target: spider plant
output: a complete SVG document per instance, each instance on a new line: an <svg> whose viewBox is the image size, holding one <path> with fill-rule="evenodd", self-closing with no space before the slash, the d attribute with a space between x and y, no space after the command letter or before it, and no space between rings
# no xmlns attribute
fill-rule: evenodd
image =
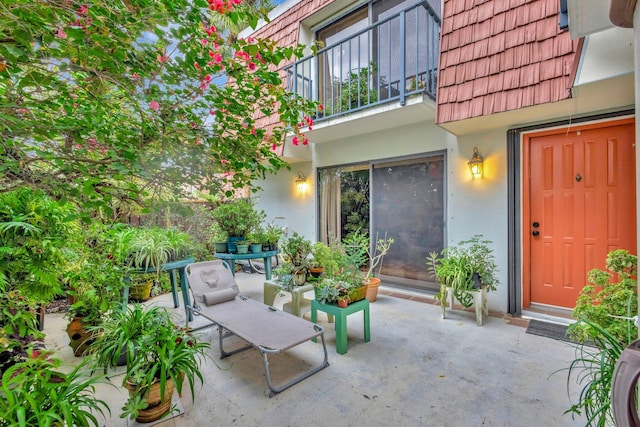
<svg viewBox="0 0 640 427"><path fill-rule="evenodd" d="M576 358L568 365L567 388L569 389L572 377L582 387L577 403L573 404L565 413L580 414L584 413L587 419L587 425L602 427L614 425L611 403L611 389L616 363L626 345L606 329L596 323L582 320L573 325L589 332L591 342L576 344Z"/></svg>

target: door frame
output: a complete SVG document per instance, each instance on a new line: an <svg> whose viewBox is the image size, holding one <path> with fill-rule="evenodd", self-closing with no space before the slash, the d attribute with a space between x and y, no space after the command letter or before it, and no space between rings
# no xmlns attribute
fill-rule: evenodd
<svg viewBox="0 0 640 427"><path fill-rule="evenodd" d="M527 167L529 163L528 142L530 137L534 136L557 133L559 129L566 128L573 130L603 127L604 122L608 126L635 121L635 110L624 110L605 114L588 116L511 129L507 130L507 138L508 214L508 260L507 313L514 315L521 316L523 307L530 304L530 284L529 278L530 259L529 248L530 234L523 232L525 225L529 223L528 198L529 185L526 181L529 177Z"/></svg>

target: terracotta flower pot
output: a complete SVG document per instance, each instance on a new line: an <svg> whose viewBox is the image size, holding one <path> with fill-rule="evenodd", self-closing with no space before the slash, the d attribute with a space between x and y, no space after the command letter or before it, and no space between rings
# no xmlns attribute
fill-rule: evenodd
<svg viewBox="0 0 640 427"><path fill-rule="evenodd" d="M377 298L378 290L379 287L381 283L380 279L376 277L371 278L365 279L365 283L367 284L366 298L371 302L375 302Z"/></svg>
<svg viewBox="0 0 640 427"><path fill-rule="evenodd" d="M136 421L143 423L154 421L159 419L171 409L172 399L175 387L173 380L167 378L164 399L161 399L160 390L160 382L156 380L151 385L149 389L145 394L144 399L148 402L148 406L146 409L140 410ZM129 391L130 396L136 394L136 385L128 381L127 381L125 386Z"/></svg>
<svg viewBox="0 0 640 427"><path fill-rule="evenodd" d="M349 300L347 299L348 298L338 299L337 303L340 308L345 308L348 306Z"/></svg>

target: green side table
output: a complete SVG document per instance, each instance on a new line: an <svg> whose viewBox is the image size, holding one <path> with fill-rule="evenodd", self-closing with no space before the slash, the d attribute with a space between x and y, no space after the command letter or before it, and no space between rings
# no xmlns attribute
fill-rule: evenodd
<svg viewBox="0 0 640 427"><path fill-rule="evenodd" d="M321 311L331 315L335 316L336 344L336 350L338 354L347 354L347 316L356 312L363 311L364 319L364 342L370 342L370 312L369 314L370 302L366 299L350 304L345 308L341 308L334 304L322 304L315 299L311 301L311 321L316 324L317 316L317 311Z"/></svg>

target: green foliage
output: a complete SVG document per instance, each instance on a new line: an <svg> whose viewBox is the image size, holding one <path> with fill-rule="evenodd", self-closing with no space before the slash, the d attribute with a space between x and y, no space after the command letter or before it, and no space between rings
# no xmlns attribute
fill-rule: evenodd
<svg viewBox="0 0 640 427"><path fill-rule="evenodd" d="M265 217L264 211L256 211L253 204L250 200L240 199L235 199L218 205L212 213L219 226L229 237L243 237L248 233L261 224Z"/></svg>
<svg viewBox="0 0 640 427"><path fill-rule="evenodd" d="M573 313L574 317L585 320L596 325L605 330L621 342L628 342L639 334L637 328L621 317L631 318L638 313L637 294L637 256L630 254L627 250L619 249L609 252L606 261L606 267L608 271L597 269L591 270L588 274L589 285L585 286L580 293ZM570 336L574 339L583 342L591 338L589 333L597 329L581 325L572 328Z"/></svg>
<svg viewBox="0 0 640 427"><path fill-rule="evenodd" d="M3 374L0 389L0 426L56 426L60 425L79 426L100 425L95 415L111 411L105 402L95 398L95 385L99 383L108 383L103 375L90 376L87 370L87 359L67 373L59 372L60 360L50 358L52 352L33 350L27 359L14 365Z"/></svg>
<svg viewBox="0 0 640 427"><path fill-rule="evenodd" d="M485 286L488 291L494 291L499 283L497 276L497 267L493 250L488 246L493 242L483 239L483 235L476 235L469 239L461 241L456 245L451 245L443 249L440 254L433 252L427 257L427 263L431 271L442 285L452 287L454 295L463 306L470 307L473 303L473 296L467 292ZM445 296L438 293L435 298L443 299Z"/></svg>
<svg viewBox="0 0 640 427"><path fill-rule="evenodd" d="M278 244L283 234L283 230L279 227L273 224L269 224L265 229L265 235L267 243L272 244Z"/></svg>
<svg viewBox="0 0 640 427"><path fill-rule="evenodd" d="M576 344L576 357L567 369L567 387L573 377L582 388L578 400L566 413L583 414L587 417L587 425L602 427L614 425L611 403L611 389L616 363L622 352L631 341L624 343L606 329L596 323L585 320L581 320L570 327L569 334L573 328L578 328L591 338L590 344Z"/></svg>
<svg viewBox="0 0 640 427"><path fill-rule="evenodd" d="M75 207L69 203L57 202L40 191L33 191L29 187L0 194L0 291L18 289L32 301L45 303L62 293L63 288L62 275L81 242L79 239L80 225L77 220Z"/></svg>
<svg viewBox="0 0 640 427"><path fill-rule="evenodd" d="M134 344L127 344L127 364L126 373L123 380L123 387L128 381L134 385L135 392L129 398L123 409L122 417L130 416L135 419L140 406L135 404L135 400L144 395L155 380L160 381L160 395L164 398L167 379L171 379L174 383L177 391L181 393L185 378L187 380L192 396L194 396L195 379L203 380L199 367L200 358L208 356L209 343L200 341L197 337L187 331L178 328L173 322L169 313L165 307L134 305L132 309L128 310L125 317L115 320L122 324L130 325L127 334L135 336ZM101 360L105 363L112 362L115 353L120 346L103 348ZM142 322L142 326L138 331L135 320Z"/></svg>
<svg viewBox="0 0 640 427"><path fill-rule="evenodd" d="M141 203L148 198L177 198L188 195L193 185L214 194L220 190L231 196L234 190L287 166L274 149L282 145L288 129L298 130L297 124L303 112L315 111L315 104L286 92L277 70L283 60L303 56L303 46L283 48L268 40L230 40L210 26L219 12L211 12L203 0L141 0L134 3L97 0L88 4L77 1L32 3L9 0L0 11L0 93L4 102L0 110L0 192L29 186L61 199L79 202L84 220L97 211L111 218L117 201ZM256 24L259 16L239 5L227 14L234 21ZM274 129L257 129L255 113L276 118Z"/></svg>
<svg viewBox="0 0 640 427"><path fill-rule="evenodd" d="M128 257L130 266L138 269L154 271L156 277L156 281L159 281L162 266L167 263L173 260L178 260L189 256L192 252L194 243L190 235L171 228L149 227L151 228L136 227L135 230L128 243Z"/></svg>
<svg viewBox="0 0 640 427"><path fill-rule="evenodd" d="M342 234L344 236L356 231L369 228L369 217L370 207L369 170L358 170L354 171L340 171L340 188L341 220L343 225Z"/></svg>
<svg viewBox="0 0 640 427"><path fill-rule="evenodd" d="M23 360L28 356L28 352L43 345L44 334L38 330L35 312L36 312L36 305L32 303L17 290L5 293L0 295L0 376L9 367Z"/></svg>
<svg viewBox="0 0 640 427"><path fill-rule="evenodd" d="M301 235L294 231L291 236L284 241L281 246L282 256L286 262L290 262L296 268L308 266L308 257L312 251L312 243Z"/></svg>

